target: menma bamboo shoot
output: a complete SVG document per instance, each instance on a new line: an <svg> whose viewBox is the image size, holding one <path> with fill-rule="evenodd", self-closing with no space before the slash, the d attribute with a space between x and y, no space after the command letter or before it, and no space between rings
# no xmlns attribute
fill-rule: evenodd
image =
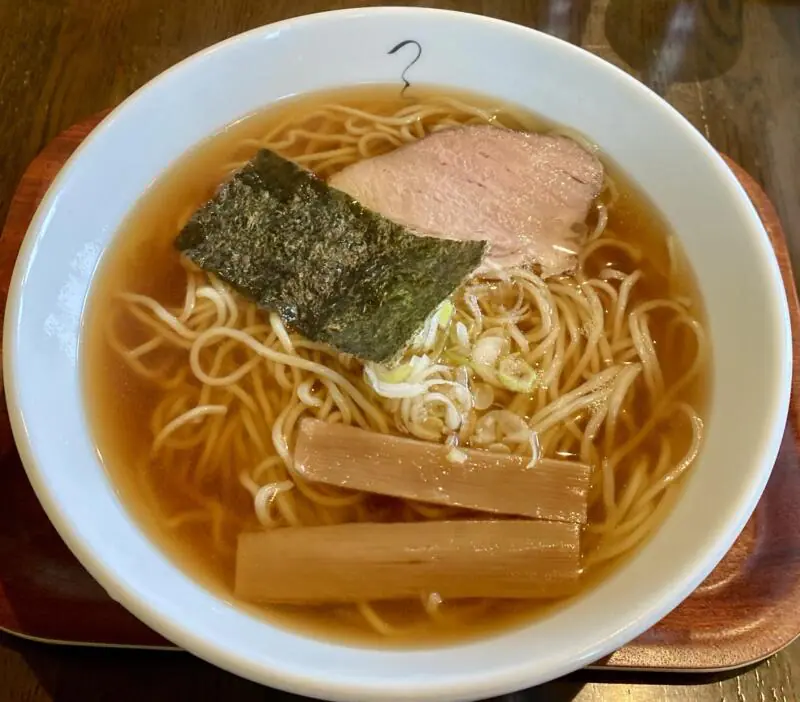
<svg viewBox="0 0 800 702"><path fill-rule="evenodd" d="M354 427L305 418L301 423L295 451L295 470L306 480L357 490L439 504L458 506L481 511L565 522L586 523L590 468L584 464L569 461L542 459L529 467L530 457L497 453L476 449L462 450L461 462L451 461L450 449L444 445L367 431Z"/></svg>
<svg viewBox="0 0 800 702"><path fill-rule="evenodd" d="M556 598L576 592L580 578L580 527L576 524L520 520L494 520L490 521L449 521L381 524L361 523L313 527L292 527L243 534L239 536L234 594L245 601L271 603L338 603L415 598L432 591L446 598Z"/></svg>

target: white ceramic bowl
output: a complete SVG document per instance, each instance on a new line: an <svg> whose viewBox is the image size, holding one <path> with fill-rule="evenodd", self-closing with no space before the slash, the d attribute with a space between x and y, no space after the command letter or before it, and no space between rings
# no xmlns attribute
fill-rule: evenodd
<svg viewBox="0 0 800 702"><path fill-rule="evenodd" d="M52 522L78 558L107 591L146 623L177 644L230 671L279 688L334 700L459 700L480 698L537 684L591 663L643 632L685 598L721 559L751 514L770 473L784 427L790 386L790 335L786 299L769 241L743 190L710 145L672 108L629 76L588 53L535 31L478 16L420 9L378 8L308 16L253 30L193 56L147 85L111 114L84 143L56 179L30 227L16 267L5 317L5 380L15 437L31 481ZM568 607L530 626L480 641L428 651L366 650L312 640L257 620L195 584L162 555L131 520L99 462L87 425L78 362L82 312L97 260L142 192L185 150L233 120L288 95L353 84L397 82L418 49L412 43L391 56L386 52L403 40L417 41L422 55L406 74L410 81L474 90L519 104L588 135L644 189L680 237L698 277L708 313L714 352L713 387L705 448L675 509L649 544L606 581Z"/></svg>

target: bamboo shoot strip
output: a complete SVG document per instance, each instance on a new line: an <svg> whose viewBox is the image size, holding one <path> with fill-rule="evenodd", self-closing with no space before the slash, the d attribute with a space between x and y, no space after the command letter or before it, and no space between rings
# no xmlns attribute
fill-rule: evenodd
<svg viewBox="0 0 800 702"><path fill-rule="evenodd" d="M451 505L489 512L568 522L586 523L590 467L576 462L542 459L529 468L529 458L474 449L465 449L466 459L462 464L448 461L448 448L443 445L366 431L358 428L311 419L303 419L295 451L295 471L307 480L363 491L439 504Z"/></svg>
<svg viewBox="0 0 800 702"><path fill-rule="evenodd" d="M531 599L560 597L576 592L580 578L579 525L543 521L503 520L499 521L450 521L384 524L362 523L315 527L294 527L240 534L238 545L234 594L245 601L283 603L335 603L413 598L433 591L445 598L502 598Z"/></svg>
<svg viewBox="0 0 800 702"><path fill-rule="evenodd" d="M479 266L488 243L481 241L457 241L419 235L367 209L341 191L331 188L310 172L264 148L218 190L217 194L194 214L176 239L176 246L198 266L213 273L261 307L278 312L283 320L311 340L325 343L363 359L389 363L399 355L432 311Z"/></svg>

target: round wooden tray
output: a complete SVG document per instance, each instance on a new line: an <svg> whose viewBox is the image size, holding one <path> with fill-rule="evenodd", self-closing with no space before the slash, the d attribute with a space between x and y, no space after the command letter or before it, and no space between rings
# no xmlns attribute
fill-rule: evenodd
<svg viewBox="0 0 800 702"><path fill-rule="evenodd" d="M798 346L795 342L793 394L788 425L771 480L754 515L725 559L689 599L645 634L596 665L603 668L647 670L715 671L743 666L767 657L792 641L800 632L800 509L800 471L798 465L800 410L797 393ZM53 642L137 647L170 646L107 596L70 553L48 521L27 480L12 439L4 404L0 408L0 628L19 635ZM103 117L101 113L61 133L30 165L17 188L0 241L0 296L4 305L18 249L37 206L67 158ZM758 210L773 243L789 299L793 332L796 340L800 310L784 234L772 204L754 180L737 165L726 159Z"/></svg>

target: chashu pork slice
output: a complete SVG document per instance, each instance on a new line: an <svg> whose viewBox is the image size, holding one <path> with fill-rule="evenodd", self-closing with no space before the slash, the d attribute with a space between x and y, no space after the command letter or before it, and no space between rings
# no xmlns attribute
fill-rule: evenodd
<svg viewBox="0 0 800 702"><path fill-rule="evenodd" d="M485 240L491 244L482 269L539 263L544 275L555 275L573 270L583 235L581 226L603 184L603 166L597 157L567 137L516 131L489 126L470 126L440 131L390 153L352 164L333 176L328 184L345 192L366 207L419 232L448 239Z"/></svg>

